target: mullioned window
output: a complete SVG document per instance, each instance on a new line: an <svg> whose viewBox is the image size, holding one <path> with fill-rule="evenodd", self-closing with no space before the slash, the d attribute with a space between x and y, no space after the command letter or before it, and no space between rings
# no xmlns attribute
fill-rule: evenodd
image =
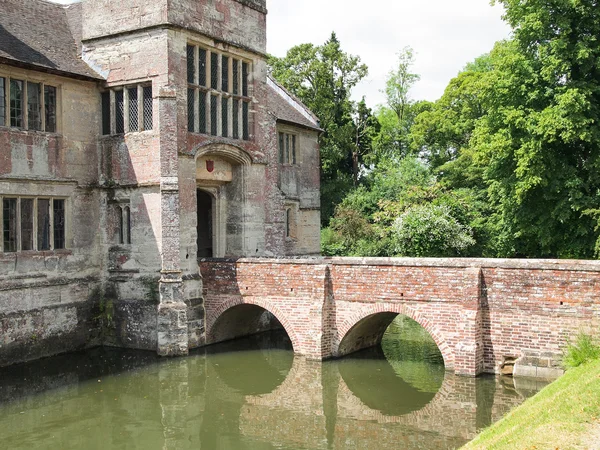
<svg viewBox="0 0 600 450"><path fill-rule="evenodd" d="M249 113L250 109L249 84L250 64L242 59L230 56L193 45L187 45L188 113L188 131L196 133L246 140L250 140Z"/></svg>
<svg viewBox="0 0 600 450"><path fill-rule="evenodd" d="M151 85L136 85L124 87L113 88L101 94L102 117L102 135L122 134L129 132L139 132L153 129L153 97Z"/></svg>
<svg viewBox="0 0 600 450"><path fill-rule="evenodd" d="M42 197L21 197L5 196L0 198L0 229L2 238L0 242L0 252L9 253L24 251L44 251L62 249L66 248L66 200L62 198Z"/></svg>
<svg viewBox="0 0 600 450"><path fill-rule="evenodd" d="M26 130L52 132L57 132L57 122L56 117L57 111L57 87L38 82L34 82L23 79L0 77L0 126L4 126Z"/></svg>

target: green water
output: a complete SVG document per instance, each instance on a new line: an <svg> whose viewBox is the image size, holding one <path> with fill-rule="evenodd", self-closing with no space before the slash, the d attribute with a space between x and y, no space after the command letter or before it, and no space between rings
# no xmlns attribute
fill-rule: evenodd
<svg viewBox="0 0 600 450"><path fill-rule="evenodd" d="M341 360L320 363L293 356L287 336L275 333L208 348L181 359L160 359L150 353L102 349L52 358L31 364L0 370L0 449L442 449L457 448L474 437L478 430L496 420L543 386L516 380L497 381L494 377L471 379L445 373L440 353L424 331L407 320L399 320L390 327L381 348L362 352Z"/></svg>

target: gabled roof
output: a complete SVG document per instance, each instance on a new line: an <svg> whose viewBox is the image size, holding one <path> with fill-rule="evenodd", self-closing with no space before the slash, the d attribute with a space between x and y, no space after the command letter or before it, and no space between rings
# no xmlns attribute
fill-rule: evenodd
<svg viewBox="0 0 600 450"><path fill-rule="evenodd" d="M56 73L69 74L81 77L100 79L101 77L82 61L76 40L82 34L77 28L81 23L81 4L66 6L59 5L42 0L1 0L0 5L0 60L10 64L29 66L50 71ZM71 30L71 23L76 33Z"/></svg>
<svg viewBox="0 0 600 450"><path fill-rule="evenodd" d="M318 118L299 100L273 79L269 75L267 78L267 101L268 111L279 121L296 125L306 128L312 129L316 131L322 131L320 127Z"/></svg>

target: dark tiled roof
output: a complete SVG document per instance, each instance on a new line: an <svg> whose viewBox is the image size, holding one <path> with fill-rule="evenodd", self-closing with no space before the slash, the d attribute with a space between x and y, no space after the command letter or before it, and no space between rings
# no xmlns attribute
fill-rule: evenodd
<svg viewBox="0 0 600 450"><path fill-rule="evenodd" d="M0 0L0 58L17 63L37 66L59 72L94 78L101 78L88 65L81 60L77 42L71 30L71 25L76 29L81 20L76 16L81 14L81 5L72 5L67 7L42 0ZM67 8L71 10L67 18Z"/></svg>
<svg viewBox="0 0 600 450"><path fill-rule="evenodd" d="M320 131L319 122L315 115L299 100L269 76L266 84L268 88L267 103L269 112L275 116L277 120L298 125L304 127Z"/></svg>

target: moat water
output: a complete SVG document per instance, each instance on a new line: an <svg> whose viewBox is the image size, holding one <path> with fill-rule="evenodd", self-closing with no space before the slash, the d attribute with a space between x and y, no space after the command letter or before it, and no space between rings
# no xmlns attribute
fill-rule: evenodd
<svg viewBox="0 0 600 450"><path fill-rule="evenodd" d="M277 332L211 347L180 359L160 359L151 353L104 349L62 356L0 370L0 449L372 449L456 449L473 438L479 430L495 421L543 387L544 383L491 377L471 378L457 377L445 371L440 353L425 331L408 319L398 319L388 330L381 348L361 352L345 359L320 363L293 356L287 335Z"/></svg>

